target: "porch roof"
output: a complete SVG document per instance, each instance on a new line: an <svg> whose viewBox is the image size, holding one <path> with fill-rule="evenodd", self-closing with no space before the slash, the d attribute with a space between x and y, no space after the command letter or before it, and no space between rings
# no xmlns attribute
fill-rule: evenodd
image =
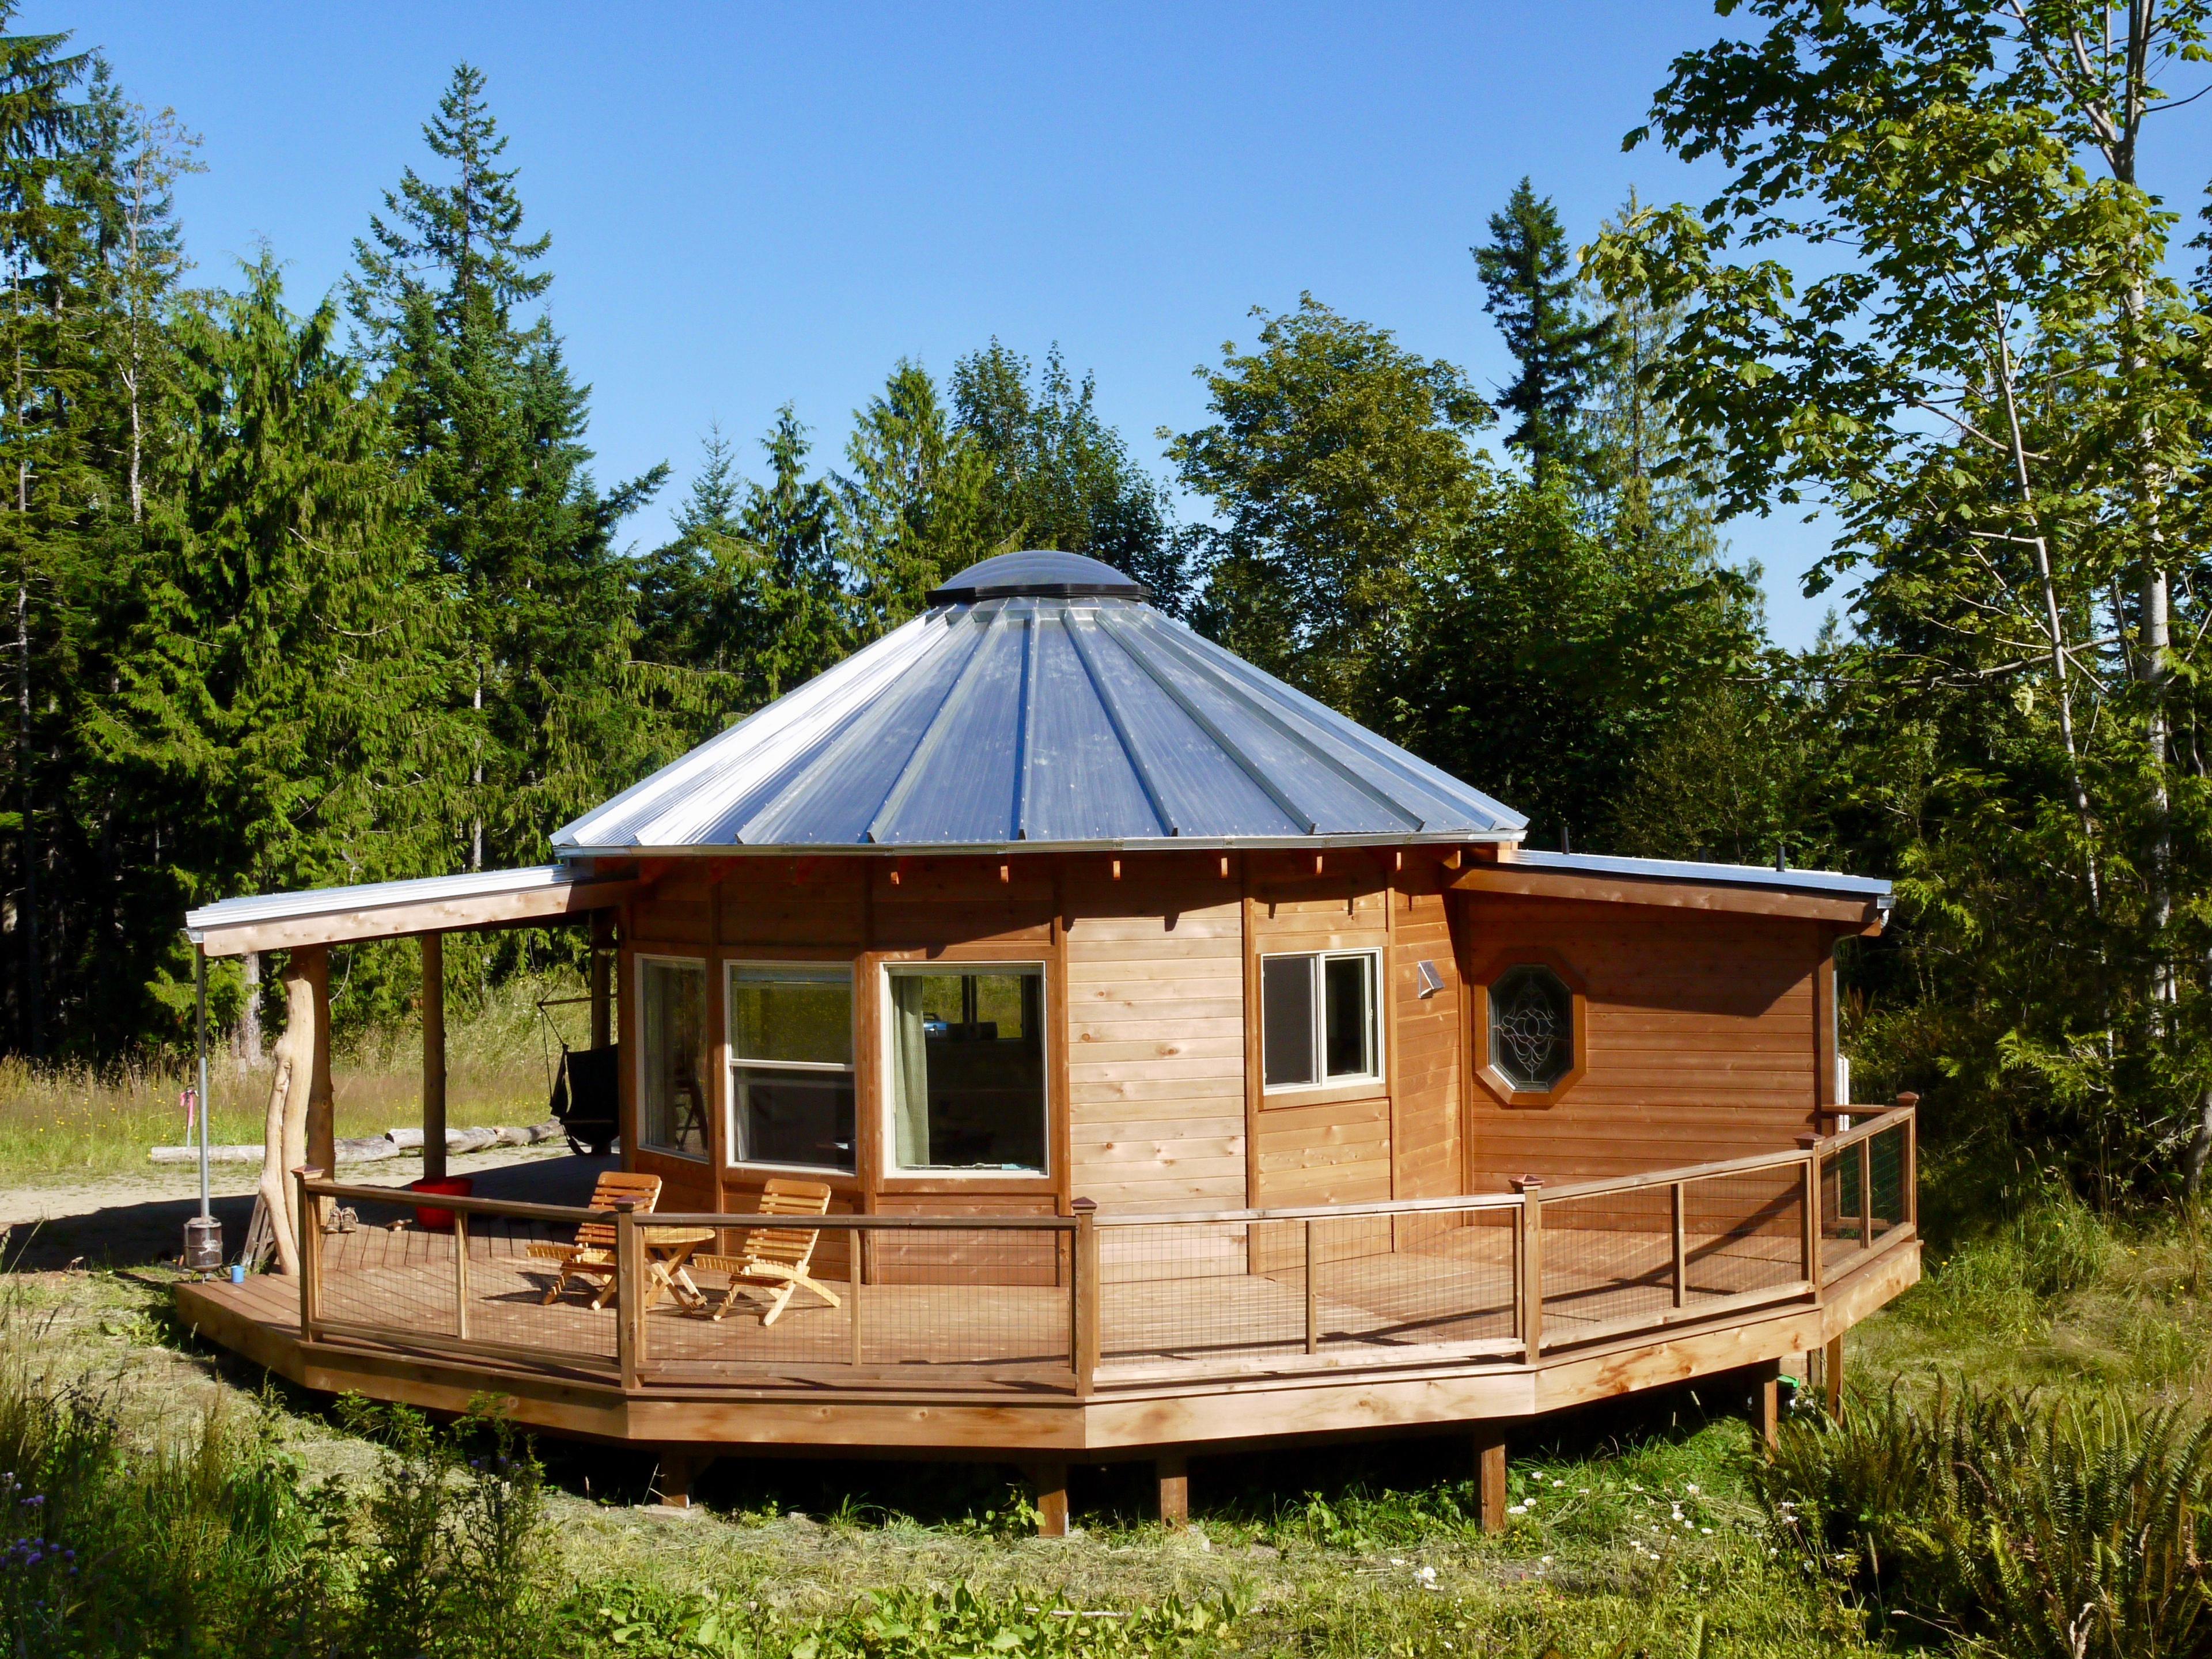
<svg viewBox="0 0 2212 1659"><path fill-rule="evenodd" d="M618 904L635 889L634 880L591 880L579 872L556 864L524 868L235 897L191 910L185 916L186 936L210 956L223 957L301 945L351 942L416 933L561 919Z"/></svg>

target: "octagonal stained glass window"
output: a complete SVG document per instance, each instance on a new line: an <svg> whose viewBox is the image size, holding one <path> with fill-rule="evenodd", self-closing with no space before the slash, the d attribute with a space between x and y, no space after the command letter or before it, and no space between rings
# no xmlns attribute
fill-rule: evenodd
<svg viewBox="0 0 2212 1659"><path fill-rule="evenodd" d="M1492 1066L1516 1089L1535 1092L1550 1090L1574 1066L1574 1027L1572 993L1554 970L1540 964L1521 964L1499 975L1488 989L1490 1058Z"/></svg>

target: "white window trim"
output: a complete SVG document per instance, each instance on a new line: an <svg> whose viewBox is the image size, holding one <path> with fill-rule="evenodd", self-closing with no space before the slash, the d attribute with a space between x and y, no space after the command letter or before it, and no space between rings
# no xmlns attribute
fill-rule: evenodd
<svg viewBox="0 0 2212 1659"><path fill-rule="evenodd" d="M879 1054L881 1168L885 1178L893 1180L1033 1181L1052 1178L1054 1056L1048 963L1037 958L985 962L966 960L887 963L881 964ZM955 1168L942 1166L907 1167L898 1164L896 1115L894 1031L890 980L902 970L908 974L939 975L1006 971L1033 975L1039 979L1040 1039L1043 1085L1040 1105L1044 1119L1044 1160L1042 1167Z"/></svg>
<svg viewBox="0 0 2212 1659"><path fill-rule="evenodd" d="M811 971L827 983L839 969L845 973L854 1022L854 1052L859 1052L857 970L850 959L724 959L722 963L724 982L724 1030L721 1036L726 1054L724 1112L726 1154L724 1170L740 1171L786 1171L853 1179L859 1178L861 1117L856 1078L854 1141L852 1166L738 1158L735 1150L738 1139L735 1119L737 1092L736 1073L739 1067L800 1073L856 1075L855 1063L781 1061L744 1059L737 1054L729 1029L732 985L738 969L757 969Z"/></svg>
<svg viewBox="0 0 2212 1659"><path fill-rule="evenodd" d="M1260 957L1262 985L1259 1042L1263 1096L1274 1097L1370 1086L1382 1087L1387 1076L1385 1003L1386 991L1380 947L1364 947L1341 950L1265 952ZM1313 1004L1313 1052L1318 1074L1312 1081L1271 1085L1266 1084L1264 975L1268 961L1303 958L1316 963ZM1373 991L1370 1009L1373 1038L1374 1069L1368 1073L1331 1076L1327 1073L1326 1045L1327 1012L1325 965L1328 961L1366 957L1371 964L1369 982Z"/></svg>
<svg viewBox="0 0 2212 1659"><path fill-rule="evenodd" d="M638 1012L639 1038L634 1066L635 1101L640 1152L712 1166L712 1147L696 1152L647 1142L643 1134L646 1113L645 1091L644 987L647 965L659 964L696 968L702 971L702 994L712 988L707 983L714 964L708 957L641 952L635 957L636 1006ZM711 1108L702 1101L702 1118L711 1122ZM702 1039L711 1047L715 1035L702 1029ZM705 1067L711 1087L712 1063ZM707 1023L707 1009L702 1006L702 1028Z"/></svg>

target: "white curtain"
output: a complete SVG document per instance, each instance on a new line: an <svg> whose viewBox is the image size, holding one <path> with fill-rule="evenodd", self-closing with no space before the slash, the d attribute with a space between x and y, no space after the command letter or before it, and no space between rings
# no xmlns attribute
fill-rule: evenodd
<svg viewBox="0 0 2212 1659"><path fill-rule="evenodd" d="M930 1139L924 1002L925 981L921 975L892 975L890 979L893 1012L893 1079L896 1152L898 1165L904 1169L921 1169L929 1165Z"/></svg>

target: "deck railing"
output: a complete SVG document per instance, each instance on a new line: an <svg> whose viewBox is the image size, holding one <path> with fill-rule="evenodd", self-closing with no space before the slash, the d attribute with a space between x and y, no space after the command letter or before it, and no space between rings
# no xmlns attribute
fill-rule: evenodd
<svg viewBox="0 0 2212 1659"><path fill-rule="evenodd" d="M1135 1215L1102 1213L1079 1199L1068 1217L829 1216L801 1224L822 1231L811 1272L836 1304L802 1291L773 1326L748 1302L719 1322L672 1293L663 1272L685 1229L714 1229L721 1249L750 1227L792 1227L789 1218L610 1212L410 1193L300 1176L301 1245L301 1325L308 1341L369 1346L645 1389L744 1397L763 1392L1066 1395L1250 1376L1523 1363L1820 1297L1916 1233L1914 1111L1863 1108L1850 1128L1784 1152L1637 1176L1549 1187L1532 1177L1498 1194L1304 1208ZM544 1304L557 1264L530 1247L572 1242L586 1222L612 1226L616 1240L605 1306L592 1308L592 1284ZM378 1226L381 1217L429 1201L453 1215L452 1231ZM720 1277L701 1272L697 1286L720 1304ZM329 1231L342 1206L356 1212L352 1231Z"/></svg>

